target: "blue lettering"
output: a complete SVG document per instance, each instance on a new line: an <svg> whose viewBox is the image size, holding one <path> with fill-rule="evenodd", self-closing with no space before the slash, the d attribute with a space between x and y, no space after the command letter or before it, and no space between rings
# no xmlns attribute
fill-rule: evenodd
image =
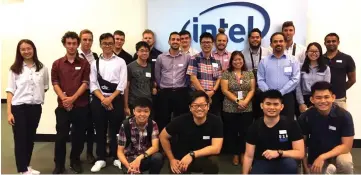
<svg viewBox="0 0 361 175"><path fill-rule="evenodd" d="M193 19L194 24L193 25L193 40L196 42L198 42L198 26L197 21L198 23L198 19L199 18L195 17Z"/></svg>
<svg viewBox="0 0 361 175"><path fill-rule="evenodd" d="M240 24L236 24L232 26L231 27L229 32L229 36L230 40L236 43L240 43L244 41L244 38L242 37L239 38L235 36L240 35L244 35L246 34L244 26L243 26Z"/></svg>

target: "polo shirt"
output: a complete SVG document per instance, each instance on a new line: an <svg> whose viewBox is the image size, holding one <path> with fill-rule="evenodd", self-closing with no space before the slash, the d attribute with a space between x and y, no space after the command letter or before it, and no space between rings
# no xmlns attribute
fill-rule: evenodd
<svg viewBox="0 0 361 175"><path fill-rule="evenodd" d="M130 54L123 49L117 54L116 55L121 58L125 61L127 65L131 63L133 60L134 62L134 60Z"/></svg>
<svg viewBox="0 0 361 175"><path fill-rule="evenodd" d="M90 67L89 63L86 59L82 59L77 56L72 64L68 61L66 56L63 57L53 62L51 73L51 80L53 85L59 85L63 92L67 96L73 96L83 83L89 83ZM87 105L89 101L87 93L84 93L73 103L74 107L83 107ZM63 104L59 96L58 99L58 107L63 108Z"/></svg>
<svg viewBox="0 0 361 175"><path fill-rule="evenodd" d="M318 156L331 150L335 147L341 144L341 138L344 137L354 136L354 126L352 117L350 113L344 109L334 104L328 116L324 116L319 113L317 109L313 107L300 115L298 122L302 130L303 135L308 137L307 141L308 151L308 160L311 165Z"/></svg>
<svg viewBox="0 0 361 175"><path fill-rule="evenodd" d="M335 93L337 99L343 98L346 97L346 78L347 74L351 72L355 72L356 68L355 63L352 57L340 51L339 50L335 57L331 59L327 57L327 54L324 54L324 59L326 64L330 67L331 73L331 81L333 93Z"/></svg>

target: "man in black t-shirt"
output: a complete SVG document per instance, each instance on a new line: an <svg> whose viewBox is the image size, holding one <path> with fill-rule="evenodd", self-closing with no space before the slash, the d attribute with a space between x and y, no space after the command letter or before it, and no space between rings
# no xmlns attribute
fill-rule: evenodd
<svg viewBox="0 0 361 175"><path fill-rule="evenodd" d="M217 174L219 169L216 155L220 153L223 141L223 126L221 118L211 114L208 114L209 106L209 96L203 91L194 91L189 106L191 113L182 115L176 118L166 126L161 133L160 140L165 153L170 161L171 172L179 174L181 173L200 172L207 174ZM171 138L172 143L169 142Z"/></svg>
<svg viewBox="0 0 361 175"><path fill-rule="evenodd" d="M250 173L255 174L261 174L265 173L270 174L297 174L297 164L296 159L302 159L304 156L304 143L300 128L295 120L287 120L279 116L284 106L282 102L282 94L277 90L269 90L264 92L261 106L264 116L251 125L248 132L246 140L246 150L243 165L243 173L246 174Z"/></svg>

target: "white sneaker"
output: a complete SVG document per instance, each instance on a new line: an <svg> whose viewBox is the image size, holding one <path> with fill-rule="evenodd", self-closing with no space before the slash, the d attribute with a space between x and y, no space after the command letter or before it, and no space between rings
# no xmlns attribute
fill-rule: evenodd
<svg viewBox="0 0 361 175"><path fill-rule="evenodd" d="M114 160L113 165L119 168L120 169L122 169L121 164L122 163L118 160Z"/></svg>
<svg viewBox="0 0 361 175"><path fill-rule="evenodd" d="M96 172L100 171L100 169L106 166L106 162L102 160L97 160L99 161L96 161L94 165L91 169L91 172Z"/></svg>
<svg viewBox="0 0 361 175"><path fill-rule="evenodd" d="M38 175L41 173L38 171L31 168L33 167L30 166L26 168L28 168L28 172L29 171L33 174Z"/></svg>
<svg viewBox="0 0 361 175"><path fill-rule="evenodd" d="M28 170L29 171L23 172L19 173L22 174L32 175L32 172Z"/></svg>
<svg viewBox="0 0 361 175"><path fill-rule="evenodd" d="M325 174L336 174L336 169L335 165L331 164L329 164L326 169Z"/></svg>

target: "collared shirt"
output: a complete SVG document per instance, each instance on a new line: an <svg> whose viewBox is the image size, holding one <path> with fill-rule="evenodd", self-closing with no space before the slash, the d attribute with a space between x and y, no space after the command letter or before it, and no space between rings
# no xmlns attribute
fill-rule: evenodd
<svg viewBox="0 0 361 175"><path fill-rule="evenodd" d="M261 60L257 71L258 83L259 87L262 91L266 91L270 89L275 89L280 91L284 95L293 91L296 87L299 82L300 78L300 69L299 62L291 56L283 54L281 58L277 58L272 54Z"/></svg>
<svg viewBox="0 0 361 175"><path fill-rule="evenodd" d="M187 50L189 51L183 51L182 49L180 46L180 49L182 52L183 53L188 55L192 57L193 56L199 53L199 51L191 47Z"/></svg>
<svg viewBox="0 0 361 175"><path fill-rule="evenodd" d="M187 86L186 77L186 73L188 66L189 62L191 58L190 56L181 52L180 52L175 56L173 56L168 52L160 55L159 55L155 65L155 77L156 81L160 88L176 88L185 87Z"/></svg>
<svg viewBox="0 0 361 175"><path fill-rule="evenodd" d="M292 46L293 47L286 48L285 51L286 54L291 55L295 57L300 63L300 66L302 66L304 62L306 55L306 47L300 44L293 43ZM293 55L293 50L295 47L295 54Z"/></svg>
<svg viewBox="0 0 361 175"><path fill-rule="evenodd" d="M111 83L119 84L115 90L119 90L123 95L124 93L124 89L126 88L127 84L127 67L125 61L121 58L113 54L110 59L106 59L101 55L100 54L99 61L99 73L103 79ZM96 62L93 62L91 66L90 81L90 92L92 93L96 90L100 90L104 96L109 96L113 94L111 93L104 93L100 88L97 78L97 73Z"/></svg>
<svg viewBox="0 0 361 175"><path fill-rule="evenodd" d="M125 61L127 65L131 63L133 60L134 62L134 60L130 54L123 49L117 54L116 54L117 56L123 59L125 60L123 61Z"/></svg>
<svg viewBox="0 0 361 175"><path fill-rule="evenodd" d="M211 54L210 58L204 58L203 56L203 52L202 52L192 57L188 66L187 73L189 75L195 75L199 81L201 86L206 90L213 90L213 88L217 80L221 78L221 73L222 73L220 61L215 59L212 54Z"/></svg>
<svg viewBox="0 0 361 175"><path fill-rule="evenodd" d="M310 108L305 112L298 118L298 122L301 128L302 132L304 136L308 136L307 142L308 148L308 158L310 165L318 156L331 150L342 143L342 137L349 137L355 135L353 119L350 113L344 109L340 107L333 103L330 113L326 116L321 115L315 107Z"/></svg>
<svg viewBox="0 0 361 175"><path fill-rule="evenodd" d="M93 52L90 51L88 54L86 54L80 49L78 49L79 57L84 59L84 58L89 62L90 66L94 60L95 62L94 54L93 56Z"/></svg>
<svg viewBox="0 0 361 175"><path fill-rule="evenodd" d="M12 105L31 104L43 104L44 100L45 90L49 90L49 79L48 70L45 66L36 73L36 69L35 62L30 69L24 62L23 65L23 69L20 74L16 74L10 70L8 77L8 86L5 91L14 94L11 103Z"/></svg>
<svg viewBox="0 0 361 175"><path fill-rule="evenodd" d="M83 83L89 83L90 66L87 60L76 57L73 63L71 63L68 61L66 56L65 56L53 62L51 73L51 80L53 85L59 85L63 92L67 96L73 96ZM89 101L87 93L84 93L73 103L75 107L83 107L88 105ZM58 96L58 106L63 107L61 99Z"/></svg>
<svg viewBox="0 0 361 175"><path fill-rule="evenodd" d="M268 56L272 54L269 49L262 47L261 47L256 51L258 52L252 52L250 48L244 49L242 52L244 56L245 62L247 69L248 70L250 71L254 69L258 69L258 67L260 60L266 58L264 57ZM253 59L253 65L255 66L252 66L252 57Z"/></svg>
<svg viewBox="0 0 361 175"><path fill-rule="evenodd" d="M305 102L303 96L304 95L311 95L311 86L315 83L321 81L325 81L330 82L331 77L330 68L327 66L326 70L323 72L318 72L318 66L314 67L311 67L310 65L310 72L308 73L301 71L301 77L300 82L297 86L296 91L296 97L298 104L304 104Z"/></svg>
<svg viewBox="0 0 361 175"><path fill-rule="evenodd" d="M219 54L217 50L215 50L214 52L213 50L213 55L215 59L220 61L222 69L222 71L224 71L228 69L229 65L230 58L231 56L231 52L230 54L227 50L223 50L225 51L221 54L220 52Z"/></svg>
<svg viewBox="0 0 361 175"><path fill-rule="evenodd" d="M134 117L130 119L129 120L129 127L131 131L130 133L131 141L129 145L125 150L125 155L128 161L129 162L133 161L138 156L142 154L152 146L152 145L147 138L147 130L148 122L145 126L143 130L139 129L140 128L136 125L136 121ZM120 129L119 134L118 145L123 146L125 146L127 140L123 124ZM155 139L159 139L159 130L157 125L156 122L152 121L153 123L153 129L152 133L151 140Z"/></svg>
<svg viewBox="0 0 361 175"><path fill-rule="evenodd" d="M331 82L333 91L335 94L337 99L343 98L346 97L346 77L348 73L357 71L356 70L356 68L355 63L352 57L340 51L339 50L337 54L333 59L329 59L325 53L324 58L324 60L327 65L329 65L331 73Z"/></svg>

